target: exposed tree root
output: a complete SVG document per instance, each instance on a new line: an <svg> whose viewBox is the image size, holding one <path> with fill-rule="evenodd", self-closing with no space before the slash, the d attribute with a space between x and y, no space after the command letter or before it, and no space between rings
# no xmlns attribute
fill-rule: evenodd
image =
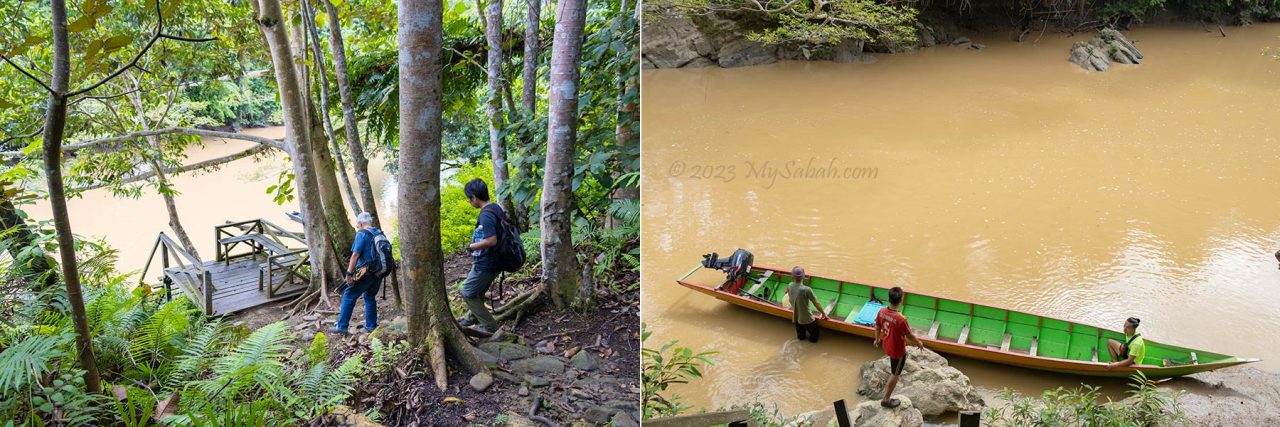
<svg viewBox="0 0 1280 427"><path fill-rule="evenodd" d="M499 321L504 321L517 319L517 323L523 312L533 308L546 301L546 287L544 283L539 283L535 288L517 296L506 304L495 310L494 317Z"/></svg>

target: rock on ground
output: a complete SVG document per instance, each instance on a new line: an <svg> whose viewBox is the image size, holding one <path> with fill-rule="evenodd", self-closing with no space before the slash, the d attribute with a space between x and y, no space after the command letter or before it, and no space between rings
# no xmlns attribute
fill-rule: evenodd
<svg viewBox="0 0 1280 427"><path fill-rule="evenodd" d="M1069 61L1088 71L1105 71L1109 69L1112 62L1123 64L1139 64L1144 57L1137 47L1121 33L1113 29L1102 29L1097 36L1088 41L1079 41L1073 44L1069 54Z"/></svg>
<svg viewBox="0 0 1280 427"><path fill-rule="evenodd" d="M530 357L534 353L528 347L508 342L488 342L480 344L479 349L491 355L504 362Z"/></svg>
<svg viewBox="0 0 1280 427"><path fill-rule="evenodd" d="M511 370L519 374L523 374L539 376L557 376L563 374L565 369L564 362L555 357L542 355L517 360L511 364Z"/></svg>
<svg viewBox="0 0 1280 427"><path fill-rule="evenodd" d="M916 408L924 415L933 416L955 411L980 408L985 404L982 398L972 386L967 376L949 365L946 359L931 350L916 348L908 348L908 360L894 392L895 396L901 395L910 398ZM885 356L861 366L858 394L877 402L882 398L884 386L889 378L889 359Z"/></svg>
<svg viewBox="0 0 1280 427"><path fill-rule="evenodd" d="M475 391L482 392L488 389L493 384L494 380L491 374L487 372L481 372L476 374L470 379L469 384Z"/></svg>
<svg viewBox="0 0 1280 427"><path fill-rule="evenodd" d="M895 398L899 399L900 405L896 408L885 408L881 406L878 399L861 403L849 411L849 419L855 426L878 427L917 427L923 425L923 416L920 410L915 408L910 398L894 394ZM827 423L828 427L837 427L837 420L833 418Z"/></svg>

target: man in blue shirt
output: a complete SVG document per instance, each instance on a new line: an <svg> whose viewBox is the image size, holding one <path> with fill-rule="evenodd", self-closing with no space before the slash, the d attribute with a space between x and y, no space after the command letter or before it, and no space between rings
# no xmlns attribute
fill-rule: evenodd
<svg viewBox="0 0 1280 427"><path fill-rule="evenodd" d="M492 282L499 273L496 258L497 232L505 213L498 204L490 202L486 183L477 177L464 185L464 193L472 206L481 209L468 249L472 255L473 266L462 287L462 296L470 312L459 322L464 326L473 326L475 330L485 333L491 333L497 329L498 323L485 305L484 296Z"/></svg>
<svg viewBox="0 0 1280 427"><path fill-rule="evenodd" d="M372 332L377 326L377 309L375 298L381 284L381 279L368 268L374 256L374 236L383 232L372 226L372 215L364 211L357 215L357 224L358 230L351 249L351 255L345 276L345 283L347 287L343 293L337 325L329 331L341 334L347 334L349 323L355 303L358 298L363 297L365 306L365 317L364 321L366 330Z"/></svg>

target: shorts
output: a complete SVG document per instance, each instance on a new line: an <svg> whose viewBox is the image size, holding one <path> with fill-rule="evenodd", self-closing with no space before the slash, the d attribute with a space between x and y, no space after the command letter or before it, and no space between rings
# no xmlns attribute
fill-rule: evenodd
<svg viewBox="0 0 1280 427"><path fill-rule="evenodd" d="M890 371L891 375L901 375L904 369L906 362L907 357L905 355L900 358L889 358L890 362Z"/></svg>

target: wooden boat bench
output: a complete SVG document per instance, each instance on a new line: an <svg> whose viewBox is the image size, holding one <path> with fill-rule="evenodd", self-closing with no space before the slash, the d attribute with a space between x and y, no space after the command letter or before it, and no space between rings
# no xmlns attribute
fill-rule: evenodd
<svg viewBox="0 0 1280 427"><path fill-rule="evenodd" d="M770 279L774 272L773 270L767 270L753 286L746 292L753 296L758 296L757 292L762 288L764 283Z"/></svg>

